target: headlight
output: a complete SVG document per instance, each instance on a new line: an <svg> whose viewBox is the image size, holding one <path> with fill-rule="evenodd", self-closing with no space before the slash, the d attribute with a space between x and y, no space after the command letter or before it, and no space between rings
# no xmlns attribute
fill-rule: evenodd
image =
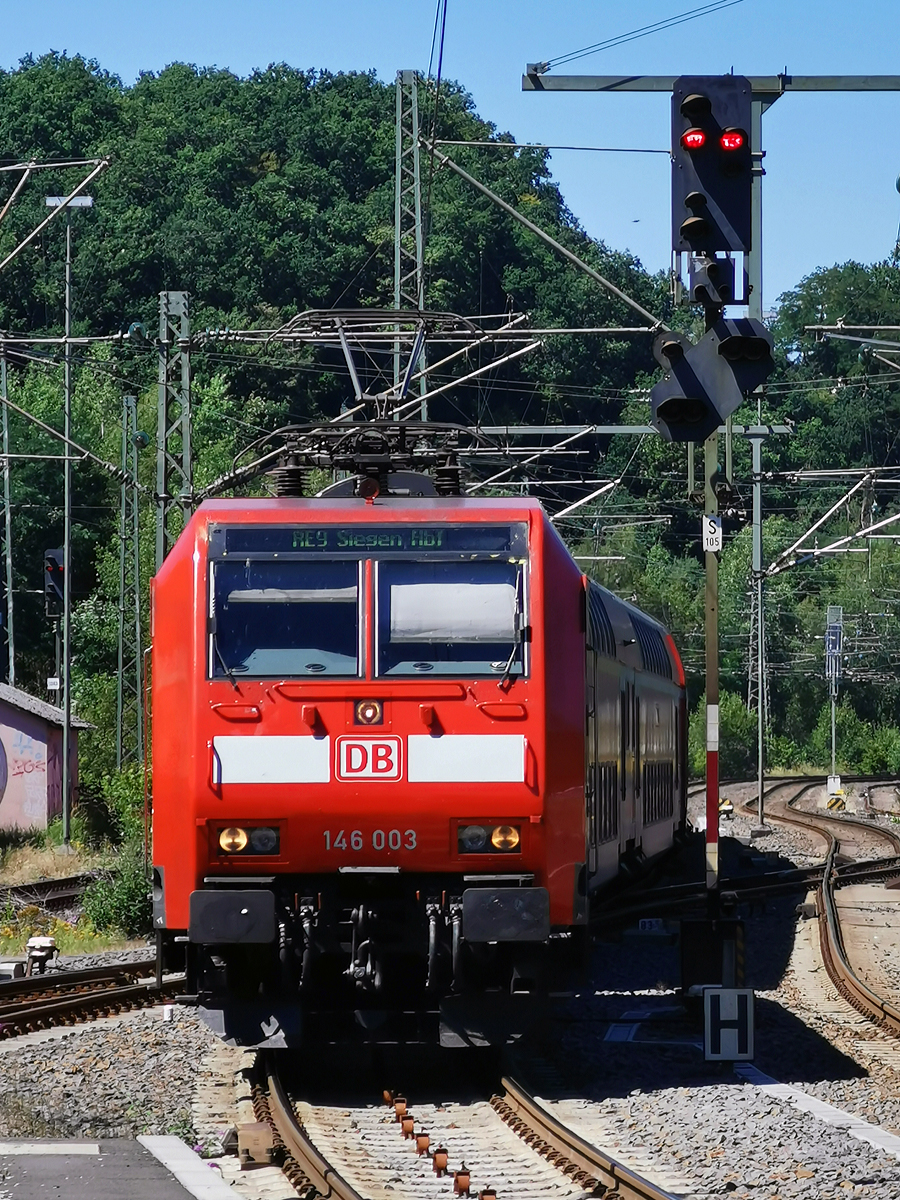
<svg viewBox="0 0 900 1200"><path fill-rule="evenodd" d="M279 830L269 827L260 827L251 830L249 839L251 853L264 854L273 854L279 851Z"/></svg>
<svg viewBox="0 0 900 1200"><path fill-rule="evenodd" d="M354 719L357 724L369 725L382 724L383 720L383 707L381 702L377 700L363 700L356 703L354 711Z"/></svg>
<svg viewBox="0 0 900 1200"><path fill-rule="evenodd" d="M488 832L484 827L477 825L469 825L458 829L458 843L459 851L463 853L476 853L481 851L485 848L488 838Z"/></svg>
<svg viewBox="0 0 900 1200"><path fill-rule="evenodd" d="M471 824L473 825L460 825L457 830L458 854L484 854L517 852L521 850L521 838L519 826L504 825L494 826Z"/></svg>
<svg viewBox="0 0 900 1200"><path fill-rule="evenodd" d="M491 834L491 844L496 850L508 852L513 851L519 846L520 836L518 829L515 827L507 825L503 825L494 828Z"/></svg>
<svg viewBox="0 0 900 1200"><path fill-rule="evenodd" d="M237 827L229 827L221 832L219 836L219 844L222 850L230 854L242 852L246 848L249 839L247 833L244 829Z"/></svg>

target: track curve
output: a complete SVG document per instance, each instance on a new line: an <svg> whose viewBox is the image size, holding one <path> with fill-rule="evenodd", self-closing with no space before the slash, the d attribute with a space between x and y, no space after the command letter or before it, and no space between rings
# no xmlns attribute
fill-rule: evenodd
<svg viewBox="0 0 900 1200"><path fill-rule="evenodd" d="M818 778L805 782L791 799L766 808L767 815L776 821L800 827L814 833L825 842L827 852L822 876L817 889L817 905L821 954L829 977L837 990L854 1008L894 1037L900 1038L900 1007L871 989L858 975L847 955L835 893L840 884L858 876L858 872L868 866L870 875L895 874L900 853L900 833L851 816L836 816L798 811L793 805L813 788L824 786L824 779ZM888 843L894 854L888 859L859 866L855 864L837 865L837 858L841 851L842 836L848 829L855 835ZM882 782L871 777L857 777L854 782ZM798 784L798 779L784 782Z"/></svg>

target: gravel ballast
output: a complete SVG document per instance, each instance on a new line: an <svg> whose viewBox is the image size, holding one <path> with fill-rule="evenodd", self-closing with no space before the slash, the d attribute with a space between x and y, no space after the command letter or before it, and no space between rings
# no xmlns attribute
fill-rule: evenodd
<svg viewBox="0 0 900 1200"><path fill-rule="evenodd" d="M203 1055L218 1041L188 1008L175 1007L172 1021L163 1021L160 1010L144 1011L106 1022L67 1030L62 1037L39 1041L37 1036L0 1043L0 1134L9 1137L101 1138L135 1137L141 1134L175 1134L192 1140L191 1105Z"/></svg>
<svg viewBox="0 0 900 1200"><path fill-rule="evenodd" d="M665 1088L608 1099L597 1105L599 1119L615 1132L616 1144L607 1147L614 1154L617 1148L649 1150L660 1164L691 1180L693 1197L734 1196L736 1200L769 1200L775 1196L822 1200L859 1195L876 1200L894 1200L900 1190L900 1160L813 1118L751 1086L737 1083L698 1087ZM564 1101L552 1106L553 1114L589 1137L591 1132L590 1108L579 1101Z"/></svg>

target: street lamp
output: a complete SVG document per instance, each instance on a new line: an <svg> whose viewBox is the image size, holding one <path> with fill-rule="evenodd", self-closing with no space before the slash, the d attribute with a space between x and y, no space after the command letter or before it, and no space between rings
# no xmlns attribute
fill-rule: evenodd
<svg viewBox="0 0 900 1200"><path fill-rule="evenodd" d="M64 463L64 534L63 538L64 578L62 622L62 672L63 708L62 765L62 820L63 846L67 851L70 846L71 800L70 758L71 692L70 668L71 662L71 530L72 496L71 451L70 447L72 386L71 363L72 255L71 217L67 212L65 284L64 433L66 440ZM93 197L85 195L77 195L68 198L61 196L46 196L45 203L47 207L88 208L93 207Z"/></svg>

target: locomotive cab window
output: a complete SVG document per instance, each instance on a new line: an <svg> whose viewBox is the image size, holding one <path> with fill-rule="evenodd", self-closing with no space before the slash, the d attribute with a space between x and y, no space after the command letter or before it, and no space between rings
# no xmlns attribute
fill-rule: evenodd
<svg viewBox="0 0 900 1200"><path fill-rule="evenodd" d="M311 561L256 559L214 562L210 598L209 669L211 678L266 677L358 676L359 672L359 582L360 564L355 561Z"/></svg>
<svg viewBox="0 0 900 1200"><path fill-rule="evenodd" d="M378 676L455 675L473 676L500 675L521 676L525 671L523 567L515 562L492 560L471 560L467 562L414 561L377 563L377 672Z"/></svg>

